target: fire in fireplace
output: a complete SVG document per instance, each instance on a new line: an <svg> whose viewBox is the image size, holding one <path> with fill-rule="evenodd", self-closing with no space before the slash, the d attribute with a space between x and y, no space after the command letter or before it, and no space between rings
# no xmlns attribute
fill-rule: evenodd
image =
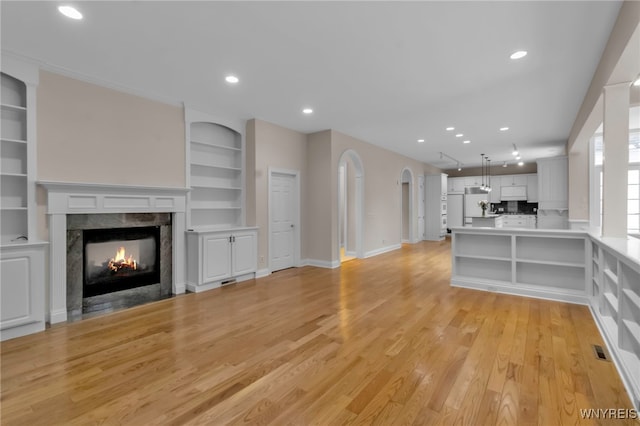
<svg viewBox="0 0 640 426"><path fill-rule="evenodd" d="M83 256L84 260L83 289L83 297L88 297L159 283L160 279L160 227L155 225L150 227L138 227L83 230Z"/></svg>

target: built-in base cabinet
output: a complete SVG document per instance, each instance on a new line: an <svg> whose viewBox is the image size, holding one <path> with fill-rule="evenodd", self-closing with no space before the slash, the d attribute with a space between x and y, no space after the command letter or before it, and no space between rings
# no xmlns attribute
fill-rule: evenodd
<svg viewBox="0 0 640 426"><path fill-rule="evenodd" d="M45 288L44 265L46 243L27 243L18 245L0 247L0 341L37 332L45 329Z"/></svg>
<svg viewBox="0 0 640 426"><path fill-rule="evenodd" d="M255 273L257 269L257 228L238 228L229 230L187 231L187 291L198 292L219 287L229 281L241 281L255 277Z"/></svg>

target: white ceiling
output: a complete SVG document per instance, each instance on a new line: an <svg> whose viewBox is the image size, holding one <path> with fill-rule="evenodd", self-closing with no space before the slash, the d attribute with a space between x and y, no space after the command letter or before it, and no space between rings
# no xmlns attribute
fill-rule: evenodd
<svg viewBox="0 0 640 426"><path fill-rule="evenodd" d="M479 165L481 152L497 162L511 159L511 143L516 143L526 161L561 153L621 6L620 1L446 2L219 2L151 1L73 2L84 15L83 21L72 21L57 13L58 2L1 1L2 50L40 61L53 70L65 70L94 81L103 81L153 98L185 103L210 113L238 119L260 118L307 134L330 128L444 169L456 165L439 159L441 151L471 167ZM517 62L509 59L510 53L524 48L530 54ZM223 80L228 73L236 74L241 82L233 87ZM458 139L444 129L451 125L466 136ZM312 115L301 114L303 106L315 109ZM504 125L511 129L505 133L497 130ZM462 139L473 141L465 146Z"/></svg>

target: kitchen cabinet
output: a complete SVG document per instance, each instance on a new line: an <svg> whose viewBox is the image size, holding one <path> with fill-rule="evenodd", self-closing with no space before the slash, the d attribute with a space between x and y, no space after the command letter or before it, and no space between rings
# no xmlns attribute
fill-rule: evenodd
<svg viewBox="0 0 640 426"><path fill-rule="evenodd" d="M527 184L527 175L525 174L519 174L517 175L504 175L502 176L501 185L504 186L526 186Z"/></svg>
<svg viewBox="0 0 640 426"><path fill-rule="evenodd" d="M448 192L451 193L464 193L465 185L465 178L463 177L454 177L452 178L448 177L447 180Z"/></svg>
<svg viewBox="0 0 640 426"><path fill-rule="evenodd" d="M528 174L527 177L527 202L538 202L538 178L537 174Z"/></svg>
<svg viewBox="0 0 640 426"><path fill-rule="evenodd" d="M482 177L480 176L468 176L463 178L465 183L465 187L478 187L482 185Z"/></svg>
<svg viewBox="0 0 640 426"><path fill-rule="evenodd" d="M515 228L536 229L536 219L537 219L535 215L502 215L502 226L505 228Z"/></svg>
<svg viewBox="0 0 640 426"><path fill-rule="evenodd" d="M425 198L426 202L425 211L425 240L441 240L445 237L447 230L447 196L446 192L447 186L446 182L447 178L447 174L438 174L434 175L425 175Z"/></svg>
<svg viewBox="0 0 640 426"><path fill-rule="evenodd" d="M539 209L568 209L568 172L567 167L568 165L566 156L562 156L537 160L538 173Z"/></svg>
<svg viewBox="0 0 640 426"><path fill-rule="evenodd" d="M500 176L492 176L491 179L491 184L492 190L489 194L489 201L492 203L500 203L501 201L501 183L502 177Z"/></svg>
<svg viewBox="0 0 640 426"><path fill-rule="evenodd" d="M232 280L241 281L255 277L255 272L257 268L257 228L250 227L224 230L193 230L187 231L187 249L189 254L187 266L187 290L194 292L199 292L221 286L226 281Z"/></svg>

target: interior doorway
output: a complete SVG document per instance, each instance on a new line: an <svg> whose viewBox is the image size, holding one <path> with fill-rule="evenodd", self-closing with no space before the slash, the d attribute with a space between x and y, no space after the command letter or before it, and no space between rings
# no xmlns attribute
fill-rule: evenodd
<svg viewBox="0 0 640 426"><path fill-rule="evenodd" d="M413 241L413 196L412 198L413 190L413 178L411 170L407 168L403 168L401 175L401 243L409 243Z"/></svg>
<svg viewBox="0 0 640 426"><path fill-rule="evenodd" d="M299 172L293 171L270 169L269 174L269 270L273 272L299 265L300 252L300 216Z"/></svg>
<svg viewBox="0 0 640 426"><path fill-rule="evenodd" d="M363 219L364 177L362 163L357 153L350 149L342 154L338 163L338 250L340 261L342 262L356 258L364 258L362 238Z"/></svg>

